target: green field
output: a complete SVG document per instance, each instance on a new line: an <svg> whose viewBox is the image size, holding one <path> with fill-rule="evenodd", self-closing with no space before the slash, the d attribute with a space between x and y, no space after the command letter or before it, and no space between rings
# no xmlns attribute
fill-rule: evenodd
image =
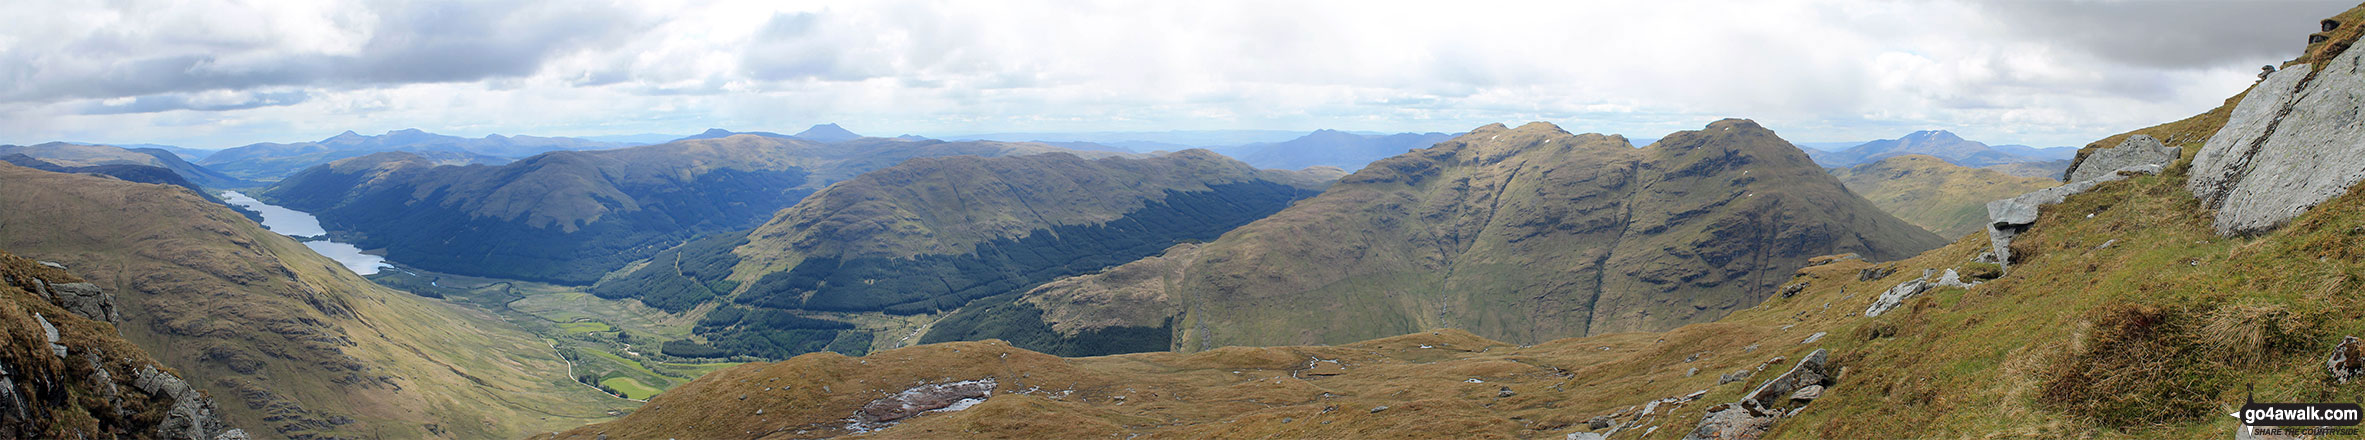
<svg viewBox="0 0 2365 440"><path fill-rule="evenodd" d="M567 333L573 334L600 333L614 331L614 327L599 321L577 321L557 324L558 328Z"/></svg>
<svg viewBox="0 0 2365 440"><path fill-rule="evenodd" d="M614 377L601 381L602 385L623 393L630 399L645 400L662 391L629 377Z"/></svg>

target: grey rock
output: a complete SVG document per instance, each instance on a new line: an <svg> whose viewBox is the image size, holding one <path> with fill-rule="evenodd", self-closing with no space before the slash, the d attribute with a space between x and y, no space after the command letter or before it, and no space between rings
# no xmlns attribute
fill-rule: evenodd
<svg viewBox="0 0 2365 440"><path fill-rule="evenodd" d="M1371 413L1377 413L1382 412L1390 408L1384 405L1382 406L1378 406L1373 408L1368 411Z"/></svg>
<svg viewBox="0 0 2365 440"><path fill-rule="evenodd" d="M114 296L92 283L83 282L58 284L53 286L55 294L54 301L62 308L89 319L120 324L121 320Z"/></svg>
<svg viewBox="0 0 2365 440"><path fill-rule="evenodd" d="M2254 234L2270 231L2318 204L2344 193L2365 177L2365 125L2358 122L2358 109L2365 104L2365 70L2359 66L2365 51L2347 51L2328 63L2309 80L2310 68L2301 65L2275 73L2260 83L2235 107L2226 125L2211 138L2196 156L2187 187L2206 207L2217 210L2214 225L2221 235Z"/></svg>
<svg viewBox="0 0 2365 440"><path fill-rule="evenodd" d="M225 431L215 437L214 440L250 440L250 437L241 429L231 429L226 431Z"/></svg>
<svg viewBox="0 0 2365 440"><path fill-rule="evenodd" d="M216 433L226 434L226 426L218 414L215 403L180 378L149 365L135 372L134 386L153 396L164 396L172 399L173 403L166 413L166 419L159 425L158 438L203 440L216 438Z"/></svg>
<svg viewBox="0 0 2365 440"><path fill-rule="evenodd" d="M2365 345L2361 345L2359 338L2352 336L2345 336L2341 343L2336 346L2328 358L2326 365L2329 378L2337 383L2345 384L2352 379L2365 375Z"/></svg>
<svg viewBox="0 0 2365 440"><path fill-rule="evenodd" d="M37 264L48 267L56 269L63 270L67 269L67 267L59 263L48 261L37 261Z"/></svg>
<svg viewBox="0 0 2365 440"><path fill-rule="evenodd" d="M1610 415L1601 415L1588 420L1587 425L1588 429L1598 430L1608 428L1612 425L1614 417Z"/></svg>
<svg viewBox="0 0 2365 440"><path fill-rule="evenodd" d="M1577 432L1568 434L1565 438L1565 440L1605 440L1606 438L1603 434L1591 432Z"/></svg>
<svg viewBox="0 0 2365 440"><path fill-rule="evenodd" d="M1859 277L1859 281L1869 281L1887 277L1898 269L1891 265L1878 265L1876 266L1860 270Z"/></svg>
<svg viewBox="0 0 2365 440"><path fill-rule="evenodd" d="M1728 383L1745 381L1756 372L1755 370L1744 368L1719 376L1718 386Z"/></svg>
<svg viewBox="0 0 2365 440"><path fill-rule="evenodd" d="M1499 389L1498 394L1498 398L1508 398L1516 396L1517 392L1506 386L1504 386Z"/></svg>
<svg viewBox="0 0 2365 440"><path fill-rule="evenodd" d="M2012 257L2009 246L2013 237L2027 229L2037 218L2042 206L2059 203L2069 196L2086 192L2101 183L2125 179L2124 173L2136 173L2157 174L2162 168L2154 165L2145 165L2118 169L2103 175L2054 187L2037 190L2015 197L1991 201L1986 205L1990 218L1988 229L1991 246L1990 254L1993 262L2004 268L2008 273Z"/></svg>
<svg viewBox="0 0 2365 440"><path fill-rule="evenodd" d="M1824 387L1820 385L1809 385L1798 390L1791 395L1790 399L1796 401L1809 401L1817 399L1824 391Z"/></svg>
<svg viewBox="0 0 2365 440"><path fill-rule="evenodd" d="M1802 359L1793 368L1742 397L1739 401L1710 407L1692 432L1686 435L1684 439L1755 439L1761 436L1787 414L1776 408L1778 396L1793 395L1808 387L1821 387L1829 384L1833 380L1828 371L1828 350L1818 349Z"/></svg>
<svg viewBox="0 0 2365 440"><path fill-rule="evenodd" d="M68 348L58 343L60 339L60 334L56 327L46 320L44 316L39 313L34 313L35 318L44 331L49 348L55 355L61 358L67 357L69 352Z"/></svg>
<svg viewBox="0 0 2365 440"><path fill-rule="evenodd" d="M897 394L874 400L861 407L856 415L860 422L874 425L897 420L928 411L946 408L967 399L982 399L990 396L997 384L994 378L925 385L911 388Z"/></svg>
<svg viewBox="0 0 2365 440"><path fill-rule="evenodd" d="M2124 168L2143 166L2165 166L2181 156L2179 149L2166 146L2156 139L2147 135L2134 135L2114 147L2098 149L2090 153L2073 168L2066 173L2067 182L2090 180Z"/></svg>
<svg viewBox="0 0 2365 440"><path fill-rule="evenodd" d="M1699 369L1695 367L1687 370L1684 377L1691 377L1697 375Z"/></svg>
<svg viewBox="0 0 2365 440"><path fill-rule="evenodd" d="M1801 344L1811 344L1819 340L1828 334L1825 332L1818 332L1811 335L1801 342Z"/></svg>

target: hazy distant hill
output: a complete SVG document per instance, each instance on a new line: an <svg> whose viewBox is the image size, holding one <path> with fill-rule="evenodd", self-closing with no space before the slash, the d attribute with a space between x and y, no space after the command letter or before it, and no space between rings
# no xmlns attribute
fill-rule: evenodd
<svg viewBox="0 0 2365 440"><path fill-rule="evenodd" d="M214 188L240 188L254 184L186 161L176 154L160 149L147 148L131 149L114 146L51 142L29 146L0 145L0 155L21 154L63 167L83 167L109 165L136 165L166 169L197 185Z"/></svg>
<svg viewBox="0 0 2365 440"><path fill-rule="evenodd" d="M718 128L711 128L698 134L679 138L674 140L715 139L745 134L772 138L791 139L798 139L822 143L831 143L840 142L862 138L863 136L844 129L833 122L829 124L818 124L794 135L786 135L770 132L735 132Z"/></svg>
<svg viewBox="0 0 2365 440"><path fill-rule="evenodd" d="M1214 148L1217 152L1232 156L1257 167L1271 169L1299 169L1317 166L1329 166L1351 171L1361 168L1369 163L1421 148L1452 138L1455 134L1437 133L1401 133L1390 135L1366 135L1326 129L1318 130L1304 136L1283 142L1246 144L1234 147Z"/></svg>
<svg viewBox="0 0 2365 440"><path fill-rule="evenodd" d="M1137 152L1162 151L1178 151L1191 148L1212 148L1238 146L1248 144L1282 142L1305 135L1305 131L1275 130L1171 130L1128 132L1119 131L1099 132L1022 132L967 134L941 137L946 139L963 140L1037 141L1052 142L1087 142L1126 148Z"/></svg>
<svg viewBox="0 0 2365 440"><path fill-rule="evenodd" d="M623 143L594 141L577 138L491 135L481 138L467 138L430 133L415 129L403 129L375 136L362 135L349 131L319 141L294 143L260 143L222 150L207 156L200 163L230 175L253 180L276 180L303 169L337 160L390 151L405 151L431 155L464 157L471 163L497 164L521 157L555 151L604 149L622 147Z"/></svg>
<svg viewBox="0 0 2365 440"><path fill-rule="evenodd" d="M1984 230L1988 223L1987 203L2058 185L2059 181L2050 178L2013 176L1993 169L1961 167L1927 155L1907 155L1830 171L1849 189L1892 215L1951 240Z"/></svg>
<svg viewBox="0 0 2365 440"><path fill-rule="evenodd" d="M1973 168L2000 164L2052 160L2050 157L2024 156L1998 150L1980 142L1967 140L1945 130L1926 130L1912 133L1897 139L1887 139L1868 142L1844 150L1834 151L1809 150L1809 155L1819 164L1825 167L1847 167L1897 156L1916 154L1929 155L1955 164Z"/></svg>
<svg viewBox="0 0 2365 440"><path fill-rule="evenodd" d="M869 139L827 144L798 139L739 135L612 150L550 152L498 166L442 166L410 153L385 153L339 161L298 172L256 196L261 199L317 215L327 228L364 248L384 249L391 260L440 272L587 285L605 273L700 235L751 228L827 184L911 158L960 155L991 156L1066 151L1040 144Z"/></svg>

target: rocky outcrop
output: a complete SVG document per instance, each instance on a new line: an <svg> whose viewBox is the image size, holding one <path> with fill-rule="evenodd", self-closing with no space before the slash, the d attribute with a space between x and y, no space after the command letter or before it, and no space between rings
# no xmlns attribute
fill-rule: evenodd
<svg viewBox="0 0 2365 440"><path fill-rule="evenodd" d="M2196 155L2187 189L2208 207L2217 211L2214 225L2220 235L2254 234L2272 230L2316 205L2344 193L2365 177L2365 124L2356 124L2358 109L2365 104L2365 70L2358 66L2365 51L2346 51L2317 71L2306 65L2296 65L2274 73L2254 87L2232 111L2226 124L2216 132Z"/></svg>
<svg viewBox="0 0 2365 440"><path fill-rule="evenodd" d="M1937 280L1931 280L1935 269L1926 269L1921 277L1898 284L1876 298L1874 303L1868 307L1864 313L1865 317L1876 317L1903 304L1904 301L1932 289L1939 287L1957 287L1968 288L1977 285L1961 281L1960 276L1954 269L1946 269ZM1818 339L1823 333L1817 333ZM1813 338L1806 342L1813 342Z"/></svg>
<svg viewBox="0 0 2365 440"><path fill-rule="evenodd" d="M1987 204L1990 220L1988 230L1992 250L1987 259L2008 271L2012 258L2009 246L2013 237L2027 229L2037 218L2042 206L2059 203L2069 196L2085 192L2102 183L2126 179L2126 174L2158 174L2162 169L2161 165L2138 165L2113 170L2112 172L2055 187L2035 191L2012 198L1997 200Z"/></svg>
<svg viewBox="0 0 2365 440"><path fill-rule="evenodd" d="M97 285L85 282L56 284L50 288L53 302L71 312L89 319L112 323L120 323L121 319L114 296L105 292Z"/></svg>
<svg viewBox="0 0 2365 440"><path fill-rule="evenodd" d="M1804 358L1790 370L1761 385L1735 402L1710 407L1696 428L1686 436L1686 440L1729 439L1752 439L1761 437L1774 423L1803 409L1803 403L1819 397L1835 380L1828 367L1828 350L1818 349Z"/></svg>
<svg viewBox="0 0 2365 440"><path fill-rule="evenodd" d="M2065 182L2075 182L2095 179L2124 168L2147 166L2165 166L2181 156L2181 150L2166 146L2152 136L2139 134L2130 137L2115 147L2099 149L2091 153L2073 169L2067 172Z"/></svg>
<svg viewBox="0 0 2365 440"><path fill-rule="evenodd" d="M152 396L166 397L172 402L163 421L159 425L156 432L159 438L204 440L217 438L217 434L228 435L225 424L216 413L216 407L213 401L178 377L158 370L153 366L143 366L135 375L134 386Z"/></svg>
<svg viewBox="0 0 2365 440"><path fill-rule="evenodd" d="M69 274L60 264L43 264L0 251L0 438L149 438L203 440L246 439L244 431L229 429L212 399L154 361L143 350L114 334L113 328L99 322L119 320L112 295Z"/></svg>
<svg viewBox="0 0 2365 440"><path fill-rule="evenodd" d="M858 430L878 427L884 424L929 411L948 409L960 409L983 400L991 395L997 384L994 378L926 385L911 388L896 394L872 401L860 408L856 415Z"/></svg>

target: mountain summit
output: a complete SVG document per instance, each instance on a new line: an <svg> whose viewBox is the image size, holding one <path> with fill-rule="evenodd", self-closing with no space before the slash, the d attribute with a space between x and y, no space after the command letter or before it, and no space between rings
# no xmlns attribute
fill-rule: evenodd
<svg viewBox="0 0 2365 440"><path fill-rule="evenodd" d="M834 123L815 125L792 136L798 138L826 143L832 143L861 138L862 136L847 130Z"/></svg>

